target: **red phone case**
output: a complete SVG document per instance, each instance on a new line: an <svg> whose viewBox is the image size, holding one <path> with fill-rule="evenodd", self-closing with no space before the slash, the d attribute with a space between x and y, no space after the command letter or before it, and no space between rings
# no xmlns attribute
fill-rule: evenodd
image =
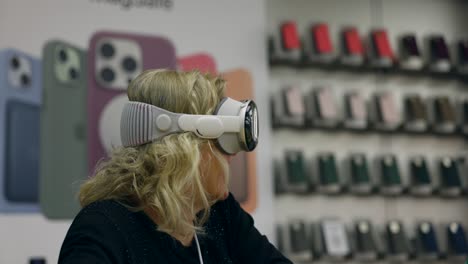
<svg viewBox="0 0 468 264"><path fill-rule="evenodd" d="M393 53L390 43L388 39L387 32L384 30L376 30L372 32L372 36L377 56L381 58L388 58L393 59L394 56Z"/></svg>
<svg viewBox="0 0 468 264"><path fill-rule="evenodd" d="M329 34L328 25L324 23L320 23L312 27L312 31L314 39L314 46L317 53L320 54L332 53L333 51L333 47Z"/></svg>
<svg viewBox="0 0 468 264"><path fill-rule="evenodd" d="M230 166L231 170L231 177L230 186L231 190L240 203L243 209L251 213L254 211L257 205L257 194L256 157L256 151L252 152L241 152L236 155L231 162ZM222 76L227 82L226 96L230 97L237 100L248 99L253 99L254 95L254 90L252 76L247 70L241 69L236 69L222 73Z"/></svg>
<svg viewBox="0 0 468 264"><path fill-rule="evenodd" d="M300 41L299 35L297 31L297 27L295 22L291 21L290 21L283 23L281 26L281 38L284 50L287 51L300 49L301 44Z"/></svg>
<svg viewBox="0 0 468 264"><path fill-rule="evenodd" d="M344 31L344 38L345 46L346 50L349 55L364 55L364 50L361 39L360 38L358 32L356 28L349 28Z"/></svg>

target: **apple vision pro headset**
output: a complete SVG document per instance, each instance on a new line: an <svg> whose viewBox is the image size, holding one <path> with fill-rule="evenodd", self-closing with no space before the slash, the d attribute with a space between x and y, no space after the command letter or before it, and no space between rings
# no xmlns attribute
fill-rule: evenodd
<svg viewBox="0 0 468 264"><path fill-rule="evenodd" d="M213 115L198 115L175 113L166 110L153 105L140 102L128 102L124 107L121 118L121 138L124 147L142 145L159 139L169 134L185 132L194 132L198 137L208 139L216 139L216 144L225 154L233 154L243 151L253 151L257 145L258 141L258 117L257 108L255 102L251 100L237 101L228 97L224 97L218 105Z"/></svg>

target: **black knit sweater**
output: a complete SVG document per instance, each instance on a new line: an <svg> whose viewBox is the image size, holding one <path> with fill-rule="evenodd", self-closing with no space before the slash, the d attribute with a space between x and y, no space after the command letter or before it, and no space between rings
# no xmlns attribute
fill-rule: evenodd
<svg viewBox="0 0 468 264"><path fill-rule="evenodd" d="M199 263L198 253L194 241L190 246L186 247L166 233L157 231L154 222L143 212L132 212L115 201L107 200L93 203L86 207L77 215L70 228L63 243L59 258L59 264L91 263L110 264L133 263L137 264L174 263ZM209 219L205 226L206 234L198 236L202 253L204 264L239 263L292 263L287 259L271 245L265 236L261 235L255 227L252 217L242 209L231 193L226 200L218 202L212 206Z"/></svg>

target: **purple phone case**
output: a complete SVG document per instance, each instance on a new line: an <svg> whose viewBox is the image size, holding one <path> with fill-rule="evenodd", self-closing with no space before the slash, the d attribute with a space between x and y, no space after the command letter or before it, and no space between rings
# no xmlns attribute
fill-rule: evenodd
<svg viewBox="0 0 468 264"><path fill-rule="evenodd" d="M129 40L137 43L141 49L142 55L142 70L161 68L173 69L177 69L177 61L175 49L171 42L165 38L157 36L148 36L129 33L122 33L101 31L94 34L90 41L88 56L88 124L88 152L89 170L92 175L96 164L99 160L107 155L105 148L101 142L99 135L99 122L101 114L106 105L115 97L126 93L126 90L113 90L103 87L96 79L95 73L96 65L96 45L101 38L113 38ZM119 116L122 113L114 113Z"/></svg>

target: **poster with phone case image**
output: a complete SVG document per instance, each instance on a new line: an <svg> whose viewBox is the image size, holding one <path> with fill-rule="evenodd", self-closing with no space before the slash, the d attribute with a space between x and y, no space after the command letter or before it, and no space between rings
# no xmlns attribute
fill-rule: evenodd
<svg viewBox="0 0 468 264"><path fill-rule="evenodd" d="M0 212L11 213L15 212L22 213L39 211L38 198L39 156L39 115L42 93L41 68L40 61L25 53L11 49L0 51L0 179Z"/></svg>
<svg viewBox="0 0 468 264"><path fill-rule="evenodd" d="M41 128L40 165L39 198L42 213L49 219L72 219L78 212L80 208L77 196L79 186L88 176L86 130L86 101L87 89L86 54L84 50L61 40L47 41L43 48L43 85L44 99L41 111Z"/></svg>
<svg viewBox="0 0 468 264"><path fill-rule="evenodd" d="M175 49L170 40L160 36L152 36L129 33L122 33L101 31L94 34L91 39L88 54L88 94L87 98L88 120L88 163L90 175L92 174L98 161L106 156L109 151L114 147L121 145L120 132L120 116L123 106L128 101L126 90L129 82L144 70L161 68L172 69L177 69L177 61Z"/></svg>
<svg viewBox="0 0 468 264"><path fill-rule="evenodd" d="M257 205L257 188L256 184L257 180L256 175L256 152L240 152L231 159L230 168L231 174L229 188L244 209L249 212L253 212ZM221 76L227 81L226 96L230 97L237 100L254 99L254 94L253 81L250 72L244 69L235 69L222 73Z"/></svg>

